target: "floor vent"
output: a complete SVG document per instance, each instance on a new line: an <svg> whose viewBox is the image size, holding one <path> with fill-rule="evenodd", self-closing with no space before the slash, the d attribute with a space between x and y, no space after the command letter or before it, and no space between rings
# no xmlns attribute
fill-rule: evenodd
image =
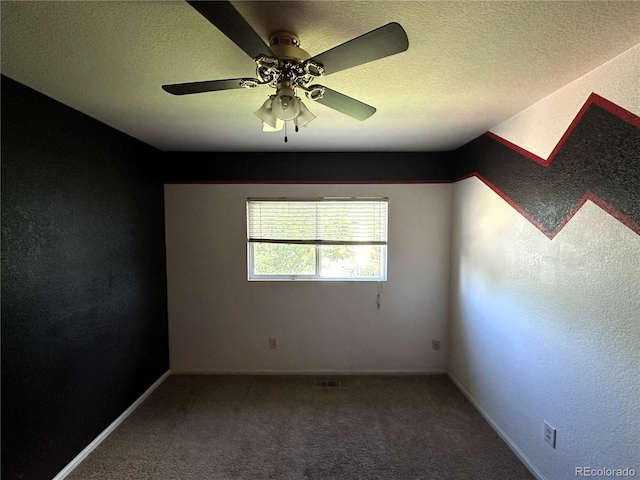
<svg viewBox="0 0 640 480"><path fill-rule="evenodd" d="M316 387L321 387L325 388L332 387L341 387L341 381L337 380L326 380L322 381L316 381L315 384Z"/></svg>

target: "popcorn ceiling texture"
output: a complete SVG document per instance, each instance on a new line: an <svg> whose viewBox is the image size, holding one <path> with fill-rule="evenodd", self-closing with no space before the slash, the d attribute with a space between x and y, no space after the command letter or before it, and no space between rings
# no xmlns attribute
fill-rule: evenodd
<svg viewBox="0 0 640 480"><path fill-rule="evenodd" d="M449 247L447 224L451 191L455 192L451 336L449 370L515 446L532 469L549 480L574 478L575 466L630 467L640 471L638 446L640 337L637 312L639 236L589 201L551 241L478 180L469 178L453 186L438 186L447 199L430 205L441 224L422 232L437 235L445 259L436 258L435 280L401 304L404 308L430 291L439 293L437 334L446 332L446 281ZM70 280L61 267L50 277L24 275L22 281L53 281L42 290L54 307L50 316L34 316L31 331L18 319L7 329L12 309L22 315L43 305L27 301L40 290L2 279L14 292L8 303L3 287L3 343L3 356L3 410L29 412L29 419L14 415L2 424L17 433L7 445L20 450L2 460L48 479L166 368L166 329L162 329L164 265L155 234L162 216L156 185L147 196L121 158L152 151L70 112L50 115L21 103L32 94L16 94L10 115L2 136L17 128L25 131L3 140L3 178L13 173L51 189L80 178L69 198L52 189L56 202L44 201L44 238L26 228L8 229L2 253L16 241L17 263L21 248L51 239L54 268L64 258L82 266L72 273L81 276L64 295L50 295ZM260 4L238 3L247 18L255 18L261 33L292 25L312 54L395 19L407 28L411 46L407 54L327 78L327 85L375 105L380 111L369 123L354 125L326 109L291 149L435 149L456 147L510 117L493 131L544 158L576 113L569 105L581 105L592 90L638 114L638 2L366 2L316 2ZM264 94L246 91L244 98L208 94L181 103L160 91L161 83L236 76L253 70L249 60L183 2L2 2L2 73L146 142L168 150L282 150L281 138L259 133L252 114ZM146 253L132 257L149 290L129 289L129 295L143 295L144 302L84 304L81 299L106 277L105 265L114 266L135 249ZM77 355L92 357L84 331L64 329L71 319L99 318L105 305L113 310L110 319L123 327L91 340L110 354L100 356L98 370L114 372L111 384L103 382L93 363L77 361ZM31 210L4 215L13 195L30 208L47 190L19 181L3 189L3 223L28 221ZM83 250L69 251L64 225L95 233L109 230ZM444 367L445 362L423 347L432 330L398 340L414 344L418 368L426 361ZM96 257L94 249L113 250L106 237L125 242L136 224L149 226L127 249ZM623 54L517 117L512 115L626 50ZM19 359L45 378L41 381L15 374L13 384L5 380ZM558 428L558 448L552 452L542 439L542 420ZM529 182L522 196L537 201L542 194L540 182ZM57 152L82 144L70 155L54 156L45 136L55 139ZM139 317L136 305L151 305L142 324L121 321ZM419 330L426 308L407 313ZM637 182L609 163L610 176ZM121 216L153 212L130 225ZM29 349L12 339L31 333ZM3 276L20 274L20 269L3 267ZM129 266L113 270L114 279L125 275ZM88 158L101 160L100 169L89 168ZM11 391L29 391L27 403ZM91 425L74 422L76 414L89 419ZM143 342L151 353L136 357ZM617 193L634 194L620 182ZM87 236L71 234L72 246ZM115 402L90 401L105 394ZM52 354L59 353L64 361L46 361ZM51 211L65 220L51 224ZM47 387L53 383L62 388L53 395ZM127 202L142 195L146 198L134 206ZM11 148L19 152L4 165ZM71 302L73 309L58 308L61 302ZM23 156L40 165L34 171ZM87 416L87 405L99 405ZM105 150L95 149L106 138Z"/></svg>
<svg viewBox="0 0 640 480"><path fill-rule="evenodd" d="M591 72L559 90L546 99L535 104L506 121L491 129L491 132L544 159L549 156L571 122L592 92L597 94L635 114L640 116L640 44L639 44Z"/></svg>
<svg viewBox="0 0 640 480"><path fill-rule="evenodd" d="M174 98L160 89L162 84L254 75L255 65L250 58L184 1L136 2L2 2L2 73L161 150L216 151L372 151L428 151L453 150L639 43L640 2L514 2L392 1L354 2L317 1L289 2L235 2L237 8L265 40L276 30L289 29L300 36L303 48L314 55L394 20L408 31L409 51L329 76L320 83L376 107L379 111L363 124L319 104L308 104L317 118L285 145L281 135L260 132L260 121L253 115L271 89L237 90Z"/></svg>

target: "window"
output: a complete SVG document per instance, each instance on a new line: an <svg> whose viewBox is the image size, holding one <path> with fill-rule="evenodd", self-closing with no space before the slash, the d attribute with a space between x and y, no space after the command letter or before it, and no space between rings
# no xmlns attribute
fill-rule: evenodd
<svg viewBox="0 0 640 480"><path fill-rule="evenodd" d="M372 281L386 280L386 259L388 198L343 198L287 199L249 198L247 203L248 280L349 280Z"/></svg>

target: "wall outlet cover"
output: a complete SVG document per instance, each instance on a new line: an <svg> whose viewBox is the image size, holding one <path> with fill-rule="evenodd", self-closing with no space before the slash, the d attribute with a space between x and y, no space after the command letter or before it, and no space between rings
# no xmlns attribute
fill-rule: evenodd
<svg viewBox="0 0 640 480"><path fill-rule="evenodd" d="M556 448L556 429L549 424L545 420L544 425L544 438L546 442L550 444L553 448Z"/></svg>

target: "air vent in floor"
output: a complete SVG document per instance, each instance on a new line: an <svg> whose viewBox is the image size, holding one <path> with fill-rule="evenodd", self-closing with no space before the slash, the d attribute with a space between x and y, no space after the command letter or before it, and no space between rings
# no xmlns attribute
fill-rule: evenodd
<svg viewBox="0 0 640 480"><path fill-rule="evenodd" d="M316 381L315 384L316 387L321 387L325 388L330 387L340 387L341 385L341 381L337 380L325 380L323 381Z"/></svg>

